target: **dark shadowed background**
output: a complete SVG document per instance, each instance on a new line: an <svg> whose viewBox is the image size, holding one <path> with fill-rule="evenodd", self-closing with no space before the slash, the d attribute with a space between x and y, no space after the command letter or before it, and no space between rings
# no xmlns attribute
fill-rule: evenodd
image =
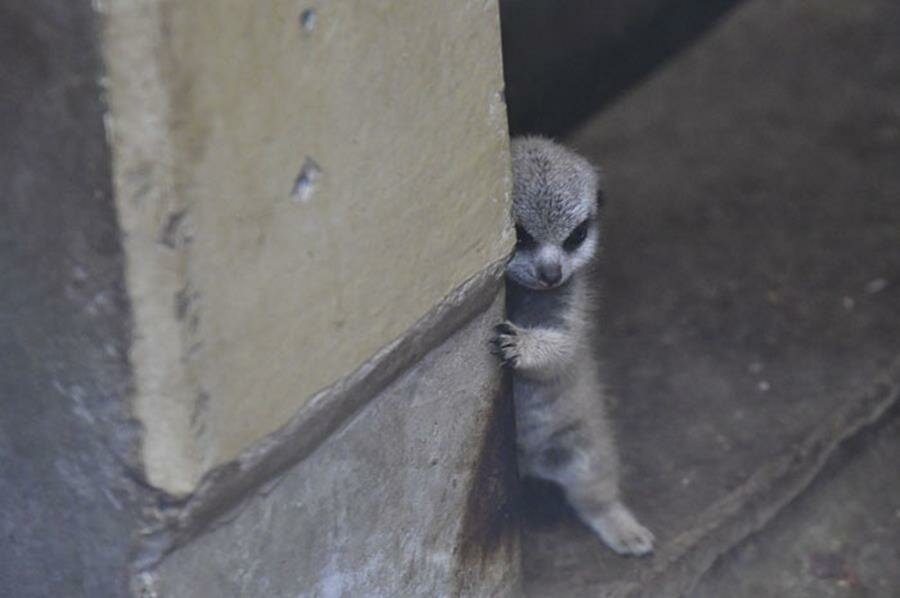
<svg viewBox="0 0 900 598"><path fill-rule="evenodd" d="M500 0L506 91L511 134L536 133L552 136L562 135L614 98L715 24L722 15L742 0Z"/></svg>

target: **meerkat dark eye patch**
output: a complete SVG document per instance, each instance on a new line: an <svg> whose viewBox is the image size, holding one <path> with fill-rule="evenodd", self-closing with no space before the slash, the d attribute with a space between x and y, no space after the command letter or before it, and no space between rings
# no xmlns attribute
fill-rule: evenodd
<svg viewBox="0 0 900 598"><path fill-rule="evenodd" d="M569 252L576 250L585 240L589 231L590 220L586 219L573 230L563 243L563 248Z"/></svg>
<svg viewBox="0 0 900 598"><path fill-rule="evenodd" d="M525 249L532 248L537 244L534 238L520 225L516 225L515 229L517 238L517 247Z"/></svg>

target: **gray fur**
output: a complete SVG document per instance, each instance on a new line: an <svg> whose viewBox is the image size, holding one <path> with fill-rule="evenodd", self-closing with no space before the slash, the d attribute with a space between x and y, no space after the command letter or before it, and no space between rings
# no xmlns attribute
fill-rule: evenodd
<svg viewBox="0 0 900 598"><path fill-rule="evenodd" d="M589 311L592 272L600 238L597 198L600 182L597 170L581 156L547 139L528 137L512 140L514 195L513 214L517 225L533 238L533 245L519 245L507 268L507 310L509 320L497 327L496 352L513 371L520 472L553 481L563 486L569 501L581 517L612 549L621 554L645 554L652 551L653 535L639 523L620 499L616 448L604 408L598 362L589 341L594 318ZM589 219L589 228L580 246L567 250L562 246L575 227ZM549 284L541 273L557 267L562 275L560 280Z"/></svg>

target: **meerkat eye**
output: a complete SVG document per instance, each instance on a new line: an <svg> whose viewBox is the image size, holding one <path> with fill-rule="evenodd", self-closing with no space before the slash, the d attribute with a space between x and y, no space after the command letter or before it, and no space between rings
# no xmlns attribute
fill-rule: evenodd
<svg viewBox="0 0 900 598"><path fill-rule="evenodd" d="M516 225L517 247L527 249L535 246L536 242L534 238L520 225Z"/></svg>
<svg viewBox="0 0 900 598"><path fill-rule="evenodd" d="M565 250L571 252L578 248L584 241L588 233L590 221L586 219L574 229L564 241L563 246Z"/></svg>

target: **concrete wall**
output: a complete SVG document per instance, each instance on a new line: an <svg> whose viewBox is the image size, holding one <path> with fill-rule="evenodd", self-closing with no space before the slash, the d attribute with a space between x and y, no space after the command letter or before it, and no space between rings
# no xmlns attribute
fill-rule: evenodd
<svg viewBox="0 0 900 598"><path fill-rule="evenodd" d="M514 241L509 221L509 164L496 1L281 1L74 0L66 5L11 0L0 7L3 214L0 220L0 392L0 479L1 493L0 595L61 596L432 595L515 595L519 578L510 403L486 347L492 325L501 318L502 264Z"/></svg>
<svg viewBox="0 0 900 598"><path fill-rule="evenodd" d="M338 380L408 328L442 297L510 249L513 238L507 224L507 155L497 8L494 2L397 1L393 2L196 1L192 2L113 0L103 3L116 195L126 242L129 284L137 334L131 357L136 371L136 411L145 427L144 456L149 482L177 496L192 492L202 475L284 424L316 392Z"/></svg>
<svg viewBox="0 0 900 598"><path fill-rule="evenodd" d="M492 307L453 335L383 391L361 413L319 447L317 451L246 500L232 520L170 554L143 582L145 591L161 595L236 598L255 596L428 596L518 596L520 571L514 496L516 481L511 395L502 393L494 359L484 349L503 310L499 298Z"/></svg>
<svg viewBox="0 0 900 598"><path fill-rule="evenodd" d="M117 596L126 592L132 535L138 524L137 428L129 422L131 376L126 357L132 331L123 277L124 264L110 185L109 163L102 118L99 52L90 1L8 0L0 3L0 393L0 596L39 598L50 596Z"/></svg>

